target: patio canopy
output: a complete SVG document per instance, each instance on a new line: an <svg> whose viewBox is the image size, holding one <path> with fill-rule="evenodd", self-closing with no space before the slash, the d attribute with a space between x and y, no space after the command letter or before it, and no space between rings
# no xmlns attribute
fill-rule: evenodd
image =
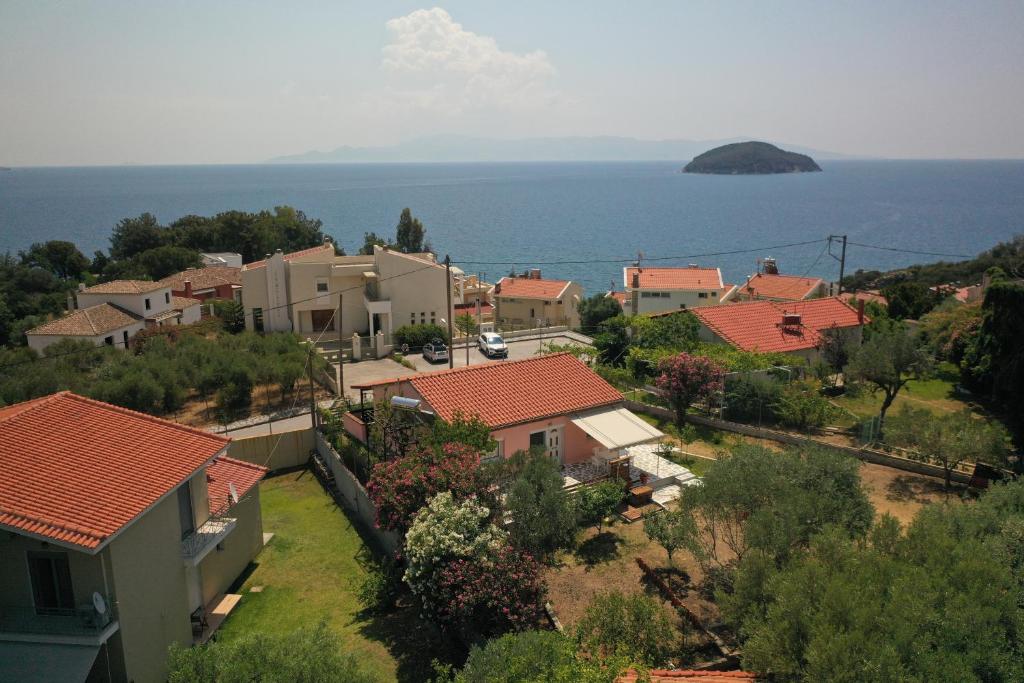
<svg viewBox="0 0 1024 683"><path fill-rule="evenodd" d="M86 681L99 650L99 646L93 645L18 642L0 642L0 681L21 681L75 683Z"/></svg>
<svg viewBox="0 0 1024 683"><path fill-rule="evenodd" d="M660 439L665 435L624 407L610 407L579 414L570 421L608 449L613 450Z"/></svg>

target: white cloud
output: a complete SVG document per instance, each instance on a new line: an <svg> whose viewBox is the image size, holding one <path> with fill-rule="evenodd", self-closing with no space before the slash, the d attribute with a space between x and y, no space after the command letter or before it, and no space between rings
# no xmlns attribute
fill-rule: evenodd
<svg viewBox="0 0 1024 683"><path fill-rule="evenodd" d="M501 49L494 38L467 31L443 9L435 7L429 10L422 9L388 21L386 25L392 40L383 49L382 67L392 81L386 89L388 97L400 97L413 106L440 112L459 113L475 109L534 109L552 104L558 96L549 86L556 71L543 50L519 54Z"/></svg>

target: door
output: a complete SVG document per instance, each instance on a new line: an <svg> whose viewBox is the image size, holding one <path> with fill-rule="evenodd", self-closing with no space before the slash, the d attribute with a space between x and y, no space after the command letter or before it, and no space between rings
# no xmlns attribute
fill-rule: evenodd
<svg viewBox="0 0 1024 683"><path fill-rule="evenodd" d="M547 455L562 464L563 458L562 429L561 426L549 429L547 436Z"/></svg>
<svg viewBox="0 0 1024 683"><path fill-rule="evenodd" d="M312 324L314 332L334 331L334 319L335 309L321 309L311 311Z"/></svg>

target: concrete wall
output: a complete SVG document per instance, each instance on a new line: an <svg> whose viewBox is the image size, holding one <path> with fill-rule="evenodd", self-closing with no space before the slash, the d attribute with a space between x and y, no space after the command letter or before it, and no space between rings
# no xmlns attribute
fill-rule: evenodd
<svg viewBox="0 0 1024 683"><path fill-rule="evenodd" d="M284 432L277 434L234 439L229 444L227 454L230 457L267 467L272 471L305 465L308 461L310 453L316 446L311 425L297 430Z"/></svg>
<svg viewBox="0 0 1024 683"><path fill-rule="evenodd" d="M183 309L180 324L185 325L196 323L201 319L201 314L202 306L198 304Z"/></svg>
<svg viewBox="0 0 1024 683"><path fill-rule="evenodd" d="M205 605L218 595L224 593L246 568L263 547L263 531L258 484L248 492L237 505L233 506L226 514L237 519L237 525L218 547L204 558L199 565L202 590L202 600Z"/></svg>
<svg viewBox="0 0 1024 683"><path fill-rule="evenodd" d="M626 289L627 298L624 310L627 315L634 314L634 304L638 314L664 312L718 305L721 303L720 297L725 293L715 287L702 290L666 290L644 289L638 290ZM655 293L666 294L669 296L644 296L644 293L650 294ZM701 293L708 295L702 298Z"/></svg>
<svg viewBox="0 0 1024 683"><path fill-rule="evenodd" d="M104 303L111 303L143 317L150 317L170 310L172 306L169 300L171 291L169 286L143 294L94 294L78 292L76 294L78 308L85 308ZM151 307L148 311L144 305L146 298L150 300Z"/></svg>
<svg viewBox="0 0 1024 683"><path fill-rule="evenodd" d="M376 270L379 277L379 289L381 296L389 299L392 319L392 330L410 324L413 319L419 324L424 321L430 324L432 315L439 325L441 319L452 320L452 311L447 304L446 268L442 265L432 264L424 259L376 247L375 252ZM454 300L455 286L453 274L451 286Z"/></svg>
<svg viewBox="0 0 1024 683"><path fill-rule="evenodd" d="M184 566L181 553L181 527L179 522L177 497L173 494L165 498L135 523L125 529L110 545L110 567L118 608L126 674L128 679L141 683L165 680L167 648L174 642L190 645L192 640Z"/></svg>
<svg viewBox="0 0 1024 683"><path fill-rule="evenodd" d="M576 283L570 283L560 299L547 299L504 296L499 294L494 296L495 312L495 319L499 324L503 323L511 325L534 327L538 318L546 320L550 325L564 325L570 328L578 328L580 324L578 304L583 297L582 287Z"/></svg>

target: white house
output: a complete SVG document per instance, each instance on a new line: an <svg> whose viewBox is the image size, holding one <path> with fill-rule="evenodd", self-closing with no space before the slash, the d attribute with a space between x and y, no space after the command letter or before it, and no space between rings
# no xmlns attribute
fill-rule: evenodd
<svg viewBox="0 0 1024 683"><path fill-rule="evenodd" d="M624 267L624 314L629 315L656 313L718 305L730 297L736 286L723 283L720 268L702 268L694 264L687 267Z"/></svg>

